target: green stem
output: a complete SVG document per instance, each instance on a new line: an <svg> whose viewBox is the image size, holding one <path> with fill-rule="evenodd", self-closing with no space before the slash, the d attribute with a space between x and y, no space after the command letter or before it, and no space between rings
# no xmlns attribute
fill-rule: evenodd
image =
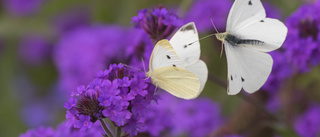
<svg viewBox="0 0 320 137"><path fill-rule="evenodd" d="M101 125L106 133L107 136L110 137L114 137L112 133L111 132L111 131L107 125L106 124L104 120L105 119L99 119L99 121Z"/></svg>
<svg viewBox="0 0 320 137"><path fill-rule="evenodd" d="M122 128L120 127L116 127L116 129L115 134L116 132L115 137L121 137Z"/></svg>

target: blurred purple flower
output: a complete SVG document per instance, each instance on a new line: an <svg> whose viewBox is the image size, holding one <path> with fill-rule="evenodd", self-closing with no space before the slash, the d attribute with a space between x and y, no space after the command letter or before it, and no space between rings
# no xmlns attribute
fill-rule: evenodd
<svg viewBox="0 0 320 137"><path fill-rule="evenodd" d="M285 53L280 51L274 51L269 54L272 56L273 60L273 65L271 73L268 78L268 79L262 88L264 90L271 94L276 94L284 82L286 78L290 77L293 73L293 69L286 56L285 57Z"/></svg>
<svg viewBox="0 0 320 137"><path fill-rule="evenodd" d="M85 132L81 132L81 131L72 127L67 127L65 126L65 122L64 122L57 126L57 127L54 131L54 129L50 127L44 128L46 127L40 127L36 129L32 129L28 130L26 133L20 135L19 137L89 137L87 136L94 137L101 137L103 131L99 123L93 124L92 127Z"/></svg>
<svg viewBox="0 0 320 137"><path fill-rule="evenodd" d="M315 105L310 106L305 112L296 119L294 129L295 127L295 131L302 137L318 137L320 134L320 116L319 118L320 112L320 105L318 104L313 104Z"/></svg>
<svg viewBox="0 0 320 137"><path fill-rule="evenodd" d="M214 31L214 29L210 20L211 16L214 23L218 30L221 30L225 28L226 24L227 17L232 4L231 1L227 0L195 0L190 9L186 15L186 22L195 22L197 29L200 33L203 32Z"/></svg>
<svg viewBox="0 0 320 137"><path fill-rule="evenodd" d="M286 23L285 23L288 28L288 33L287 38L283 46L286 51L285 53L289 60L293 65L298 72L308 72L312 66L318 65L320 62L320 37L319 33L320 23L320 19L318 15L320 11L319 7L314 4L307 4L303 5L287 19Z"/></svg>
<svg viewBox="0 0 320 137"><path fill-rule="evenodd" d="M160 96L161 98L158 103L153 103L151 108L148 113L146 118L144 119L146 124L144 131L149 133L153 136L159 136L161 133L170 130L171 135L175 136L180 135L187 134L190 136L205 136L214 131L222 124L223 119L221 116L219 106L208 99L183 100L176 98L171 95L163 92Z"/></svg>
<svg viewBox="0 0 320 137"><path fill-rule="evenodd" d="M48 60L51 55L51 46L47 40L41 36L37 36L35 35L33 36L28 36L23 38L20 43L19 51L20 59L24 62L30 65L38 65L42 64L46 61Z"/></svg>
<svg viewBox="0 0 320 137"><path fill-rule="evenodd" d="M18 16L24 16L32 14L39 11L41 7L46 1L47 0L4 0L2 1L4 6L3 6L10 14Z"/></svg>
<svg viewBox="0 0 320 137"><path fill-rule="evenodd" d="M143 59L145 67L147 67L149 64L149 60L154 46L152 43L152 42L148 36L143 30L139 29L131 29L128 33L127 39L129 39L126 41L130 41L127 48L126 49L126 58L129 59L130 65L134 67L140 68L141 69L146 69L144 68L143 68L142 59Z"/></svg>
<svg viewBox="0 0 320 137"><path fill-rule="evenodd" d="M81 7L81 9L74 9L68 10L64 12L60 13L60 14L53 18L53 24L59 32L63 33L74 30L78 28L84 27L89 25L89 21L90 17L89 12L90 11L85 8Z"/></svg>
<svg viewBox="0 0 320 137"><path fill-rule="evenodd" d="M93 27L85 27L74 30L67 33L63 36L58 44L55 48L54 55L54 60L58 70L59 74L59 80L62 87L67 91L75 91L76 86L84 84L89 82L97 71L105 68L107 64L119 60L123 58L123 50L127 43L123 38L127 32L124 29L118 26L95 26Z"/></svg>
<svg viewBox="0 0 320 137"><path fill-rule="evenodd" d="M50 137L54 136L55 132L54 134L55 131L50 127L46 128L44 127L40 127L37 129L32 129L28 130L25 134L21 134L20 137Z"/></svg>
<svg viewBox="0 0 320 137"><path fill-rule="evenodd" d="M177 15L169 11L165 8L161 6L157 7L152 10L144 9L137 11L138 15L139 16L136 16L132 17L132 23L136 23L136 28L141 28L147 33L154 43L162 39L167 38L168 38L175 29L183 24L183 20L179 19Z"/></svg>
<svg viewBox="0 0 320 137"><path fill-rule="evenodd" d="M145 80L145 76L144 72L140 72L134 69L124 66L120 64L110 64L109 70L101 71L97 73L98 77L95 78L89 85L85 86L80 86L78 89L78 93L73 93L73 97L72 95L65 104L65 108L68 108L66 118L69 125L79 128L85 128L81 130L84 130L91 127L87 126L82 126L85 122L89 121L93 123L102 118L109 118L115 125L120 127L124 127L124 131L132 136L137 134L137 129L141 129L141 122L138 120L144 117L145 113L144 113L149 106L152 100L154 100L153 95L154 90L155 86L151 85L149 80ZM76 105L72 105L75 99L73 98L77 98ZM83 118L85 115L85 119ZM134 125L134 121L136 122ZM102 73L107 72L109 73Z"/></svg>

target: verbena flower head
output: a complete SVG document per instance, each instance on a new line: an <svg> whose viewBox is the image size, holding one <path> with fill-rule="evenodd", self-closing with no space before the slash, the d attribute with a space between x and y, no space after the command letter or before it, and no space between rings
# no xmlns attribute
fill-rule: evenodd
<svg viewBox="0 0 320 137"><path fill-rule="evenodd" d="M167 93L160 94L160 98L157 103L153 103L147 116L144 120L145 120L146 126L145 132L147 132L154 136L159 136L161 133L168 132L173 136L187 134L194 137L201 136L205 136L214 131L221 125L223 120L221 116L219 106L215 103L208 99L203 99L185 100L179 99Z"/></svg>
<svg viewBox="0 0 320 137"><path fill-rule="evenodd" d="M89 128L99 119L104 118L108 118L119 127L124 127L124 132L128 133L131 135L137 135L137 129L142 129L143 125L139 120L145 116L145 112L153 98L153 94L155 90L153 85L149 81L145 79L145 74L134 69L122 65L112 64L108 70L98 72L95 79L87 86L79 86L77 92L73 93L72 95L65 104L64 107L68 109L66 115L67 121L67 125L84 130Z"/></svg>
<svg viewBox="0 0 320 137"><path fill-rule="evenodd" d="M286 41L283 46L286 51L286 55L297 71L301 72L305 72L309 71L311 67L320 64L320 37L319 33L320 23L319 13L320 11L319 7L315 4L311 5L307 4L302 6L294 13L288 18L285 24L288 28L288 33Z"/></svg>
<svg viewBox="0 0 320 137"><path fill-rule="evenodd" d="M59 75L59 80L60 84L65 91L74 91L77 86L85 84L90 82L92 77L97 71L101 70L107 66L105 65L118 60L123 57L124 52L123 47L127 45L126 41L123 41L123 36L125 36L126 31L124 28L117 26L90 26L86 27L82 27L64 34L56 46L53 55L54 61L58 71Z"/></svg>
<svg viewBox="0 0 320 137"><path fill-rule="evenodd" d="M204 32L213 31L213 27L209 17L211 17L217 29L221 29L221 30L225 28L226 24L227 17L232 4L231 1L225 0L195 0L190 9L186 15L186 19L184 19L188 22L195 22L198 31L200 32Z"/></svg>
<svg viewBox="0 0 320 137"><path fill-rule="evenodd" d="M320 134L320 116L319 118L320 112L320 106L319 104L315 104L311 106L305 111L305 112L296 119L294 128L297 133L302 137L318 137Z"/></svg>
<svg viewBox="0 0 320 137"><path fill-rule="evenodd" d="M132 17L132 23L136 23L136 27L138 28L142 28L149 36L153 41L154 43L162 39L167 38L170 36L175 29L183 24L182 20L178 18L179 17L175 14L169 11L165 8L161 6L159 6L153 9L144 9L137 11L138 15L139 16L136 16Z"/></svg>

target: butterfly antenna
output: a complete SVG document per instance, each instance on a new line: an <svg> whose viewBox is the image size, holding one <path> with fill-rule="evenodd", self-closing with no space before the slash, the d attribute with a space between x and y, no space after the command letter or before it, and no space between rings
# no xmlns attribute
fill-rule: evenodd
<svg viewBox="0 0 320 137"><path fill-rule="evenodd" d="M143 57L141 57L141 59L144 71L146 74L146 71L144 61Z"/></svg>
<svg viewBox="0 0 320 137"><path fill-rule="evenodd" d="M141 71L141 69L136 68L122 63L119 63L122 65L136 70Z"/></svg>
<svg viewBox="0 0 320 137"><path fill-rule="evenodd" d="M215 26L213 22L212 17L210 15L210 19L213 26L216 32L219 34L219 32ZM220 59L222 57L223 51L223 42L222 44L222 48L220 54Z"/></svg>
<svg viewBox="0 0 320 137"><path fill-rule="evenodd" d="M210 15L210 19L213 26L216 32L219 34L219 32L215 26L213 22L212 17Z"/></svg>

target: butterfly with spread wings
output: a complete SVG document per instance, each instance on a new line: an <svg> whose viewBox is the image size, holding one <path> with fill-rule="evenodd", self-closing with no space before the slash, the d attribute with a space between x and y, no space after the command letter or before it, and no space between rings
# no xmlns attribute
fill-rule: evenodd
<svg viewBox="0 0 320 137"><path fill-rule="evenodd" d="M235 0L235 1L229 13L227 21L226 32L217 34L216 36L224 45L228 67L228 95L234 95L240 92L242 88L248 93L252 93L260 89L266 81L271 72L273 61L271 56L267 52L275 50L281 47L287 35L287 27L283 23L276 19L266 18L266 13L260 0Z"/></svg>

